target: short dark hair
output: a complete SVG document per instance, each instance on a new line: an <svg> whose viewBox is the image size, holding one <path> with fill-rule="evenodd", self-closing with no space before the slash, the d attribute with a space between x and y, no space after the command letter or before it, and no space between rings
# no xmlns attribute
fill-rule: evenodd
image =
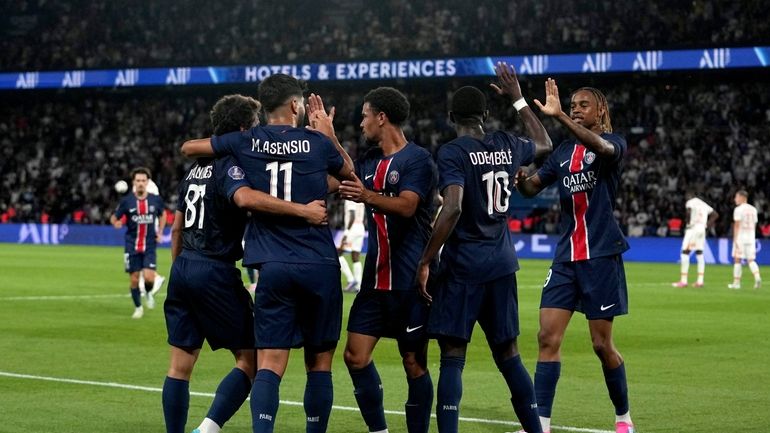
<svg viewBox="0 0 770 433"><path fill-rule="evenodd" d="M410 110L410 105L408 100L405 95L398 90L392 87L379 87L367 93L364 98L364 103L368 103L374 113L384 112L390 123L399 126L408 119Z"/></svg>
<svg viewBox="0 0 770 433"><path fill-rule="evenodd" d="M742 189L737 191L736 190L736 194L740 195L748 199L749 195L748 191Z"/></svg>
<svg viewBox="0 0 770 433"><path fill-rule="evenodd" d="M132 181L134 180L136 175L141 174L145 174L149 180L150 178L151 180L151 172L149 168L143 167L138 167L134 169L130 172L130 177Z"/></svg>
<svg viewBox="0 0 770 433"><path fill-rule="evenodd" d="M283 105L293 96L303 97L306 89L306 83L291 76L286 74L275 74L268 77L259 84L258 91L258 97L266 112L271 112Z"/></svg>
<svg viewBox="0 0 770 433"><path fill-rule="evenodd" d="M450 109L453 114L456 123L483 122L484 116L487 109L487 103L485 95L477 88L473 86L464 86L459 89L453 94Z"/></svg>
<svg viewBox="0 0 770 433"><path fill-rule="evenodd" d="M234 94L224 96L217 101L210 112L210 117L214 135L221 135L229 132L238 131L242 128L247 129L252 127L257 119L261 106L260 102L252 98L238 94Z"/></svg>

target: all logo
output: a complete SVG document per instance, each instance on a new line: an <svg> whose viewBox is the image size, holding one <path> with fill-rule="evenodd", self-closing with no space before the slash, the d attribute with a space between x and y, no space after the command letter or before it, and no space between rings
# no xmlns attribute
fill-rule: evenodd
<svg viewBox="0 0 770 433"><path fill-rule="evenodd" d="M585 154L584 158L584 162L587 164L590 164L595 160L596 156L592 151L587 151Z"/></svg>
<svg viewBox="0 0 770 433"><path fill-rule="evenodd" d="M387 179L390 184L395 184L399 181L400 177L398 171L394 170L392 170L388 175Z"/></svg>

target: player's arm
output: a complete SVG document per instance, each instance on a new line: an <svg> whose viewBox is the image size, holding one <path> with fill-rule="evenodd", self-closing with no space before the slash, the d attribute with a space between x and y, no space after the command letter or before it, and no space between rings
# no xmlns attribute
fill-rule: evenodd
<svg viewBox="0 0 770 433"><path fill-rule="evenodd" d="M537 172L529 177L525 169L521 168L517 173L516 186L517 190L525 197L533 197L542 191L547 186L542 182L540 177Z"/></svg>
<svg viewBox="0 0 770 433"><path fill-rule="evenodd" d="M707 223L707 227L709 228L713 228L717 219L719 218L719 214L716 210L712 210L708 217Z"/></svg>
<svg viewBox="0 0 770 433"><path fill-rule="evenodd" d="M182 250L182 239L183 223L184 215L180 210L175 211L175 216L171 231L171 254L172 262L178 257Z"/></svg>
<svg viewBox="0 0 770 433"><path fill-rule="evenodd" d="M200 139L187 140L181 147L181 153L186 157L191 158L195 158L215 155L213 147L211 142L211 138L204 138Z"/></svg>
<svg viewBox="0 0 770 433"><path fill-rule="evenodd" d="M611 143L592 131L578 124L570 118L570 116L562 111L558 90L555 80L548 78L545 84L546 96L546 105L542 105L539 100L535 100L536 104L544 114L553 117L568 129L577 140L589 149L598 155L607 157L616 156L616 147Z"/></svg>
<svg viewBox="0 0 770 433"><path fill-rule="evenodd" d="M461 215L462 211L463 187L459 185L449 185L442 191L443 205L434 225L432 234L419 262L417 274L418 284L419 290L421 294L429 303L433 299L427 291L427 282L429 275L429 267L452 232Z"/></svg>
<svg viewBox="0 0 770 433"><path fill-rule="evenodd" d="M324 225L328 224L328 219L325 200L316 200L306 204L295 203L277 198L263 192L252 189L244 186L236 190L232 198L233 202L239 207L250 211L276 215L299 217L314 225Z"/></svg>
<svg viewBox="0 0 770 433"><path fill-rule="evenodd" d="M553 150L553 146L550 138L546 130L540 121L528 105L524 105L523 107L517 110L527 132L528 137L530 137L535 144L535 157L538 158L542 157ZM489 85L500 95L510 97L512 103L517 103L517 101L523 101L523 97L514 67L508 65L504 62L498 62L495 68L499 83Z"/></svg>
<svg viewBox="0 0 770 433"><path fill-rule="evenodd" d="M686 222L687 220L686 228L691 228L692 224L691 225L692 218L691 220L692 209L688 207L686 209Z"/></svg>
<svg viewBox="0 0 770 433"><path fill-rule="evenodd" d="M125 211L122 206L122 201L121 201L115 211L110 217L110 224L116 229L122 228L123 224L121 220L121 216L125 215Z"/></svg>
<svg viewBox="0 0 770 433"><path fill-rule="evenodd" d="M156 235L156 240L159 244L161 242L164 230L167 223L165 209L165 207L160 209L160 215L158 216L159 220L158 231Z"/></svg>
<svg viewBox="0 0 770 433"><path fill-rule="evenodd" d="M353 210L349 210L348 212L348 216L349 222L346 228L346 230L350 230L352 227L354 223L355 215L355 211Z"/></svg>
<svg viewBox="0 0 770 433"><path fill-rule="evenodd" d="M343 165L335 176L336 178L341 180L346 179L353 180L354 163L339 141L334 130L333 121L336 110L333 106L327 114L322 98L318 95L312 93L308 98L307 110L309 122L309 129L320 132L329 138L344 161ZM336 192L339 186L338 182L329 182L329 192Z"/></svg>
<svg viewBox="0 0 770 433"><path fill-rule="evenodd" d="M398 196L392 197L385 196L365 188L365 187L358 177L353 174L354 180L344 180L340 186L339 191L343 198L360 203L363 203L381 213L408 218L413 216L417 209L421 199L419 195L413 191L407 190L401 191Z"/></svg>

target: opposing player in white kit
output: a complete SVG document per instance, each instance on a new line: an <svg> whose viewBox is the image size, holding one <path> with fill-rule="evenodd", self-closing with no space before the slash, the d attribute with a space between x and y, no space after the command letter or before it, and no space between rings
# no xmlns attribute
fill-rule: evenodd
<svg viewBox="0 0 770 433"><path fill-rule="evenodd" d="M718 217L718 213L709 205L701 199L696 197L692 192L687 192L687 198L686 207L688 215L687 220L688 220L681 250L681 266L680 281L671 284L674 287L687 287L688 273L690 262L690 255L693 250L696 255L698 275L693 287L703 287L704 282L705 260L703 253L707 227L712 227L715 221Z"/></svg>
<svg viewBox="0 0 770 433"><path fill-rule="evenodd" d="M358 291L362 276L363 271L363 267L360 261L360 255L362 248L365 235L364 217L365 215L365 205L361 203L345 200L344 205L344 233L338 249L339 259L342 274L345 276L348 282L345 291ZM349 265L344 256L345 251L350 251L353 264L353 269L352 273Z"/></svg>
<svg viewBox="0 0 770 433"><path fill-rule="evenodd" d="M141 294L147 297L148 307L152 309L155 305L154 296L161 288L165 281L165 277L156 272L156 277L153 283L153 286L149 292L149 294L145 287L145 282L143 273L140 273L139 286ZM158 185L151 179L150 179L147 186L147 192L151 194L160 195ZM136 193L136 186L133 187L133 192Z"/></svg>
<svg viewBox="0 0 770 433"><path fill-rule="evenodd" d="M756 208L748 203L748 192L744 190L740 190L735 194L734 201L736 205L733 216L733 253L734 260L733 279L733 283L729 284L727 288L734 289L741 289L740 281L742 274L742 260L746 260L751 271L754 277L754 288L757 289L761 287L761 278L758 266L755 260L756 252L756 241L755 236L758 217Z"/></svg>

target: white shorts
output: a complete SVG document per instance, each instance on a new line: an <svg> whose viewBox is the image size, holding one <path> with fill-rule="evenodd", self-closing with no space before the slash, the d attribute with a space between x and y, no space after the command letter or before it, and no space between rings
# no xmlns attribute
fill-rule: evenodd
<svg viewBox="0 0 770 433"><path fill-rule="evenodd" d="M733 253L732 251L733 258L745 259L751 261L755 260L756 252L756 244L755 240L750 242L742 242L733 244Z"/></svg>
<svg viewBox="0 0 770 433"><path fill-rule="evenodd" d="M682 245L682 250L698 251L702 251L704 249L705 239L706 235L705 230L697 229L686 229L683 240Z"/></svg>
<svg viewBox="0 0 770 433"><path fill-rule="evenodd" d="M363 224L354 224L351 228L343 233L344 242L342 243L341 248L346 251L358 252L359 253L361 252L365 235L365 229Z"/></svg>

